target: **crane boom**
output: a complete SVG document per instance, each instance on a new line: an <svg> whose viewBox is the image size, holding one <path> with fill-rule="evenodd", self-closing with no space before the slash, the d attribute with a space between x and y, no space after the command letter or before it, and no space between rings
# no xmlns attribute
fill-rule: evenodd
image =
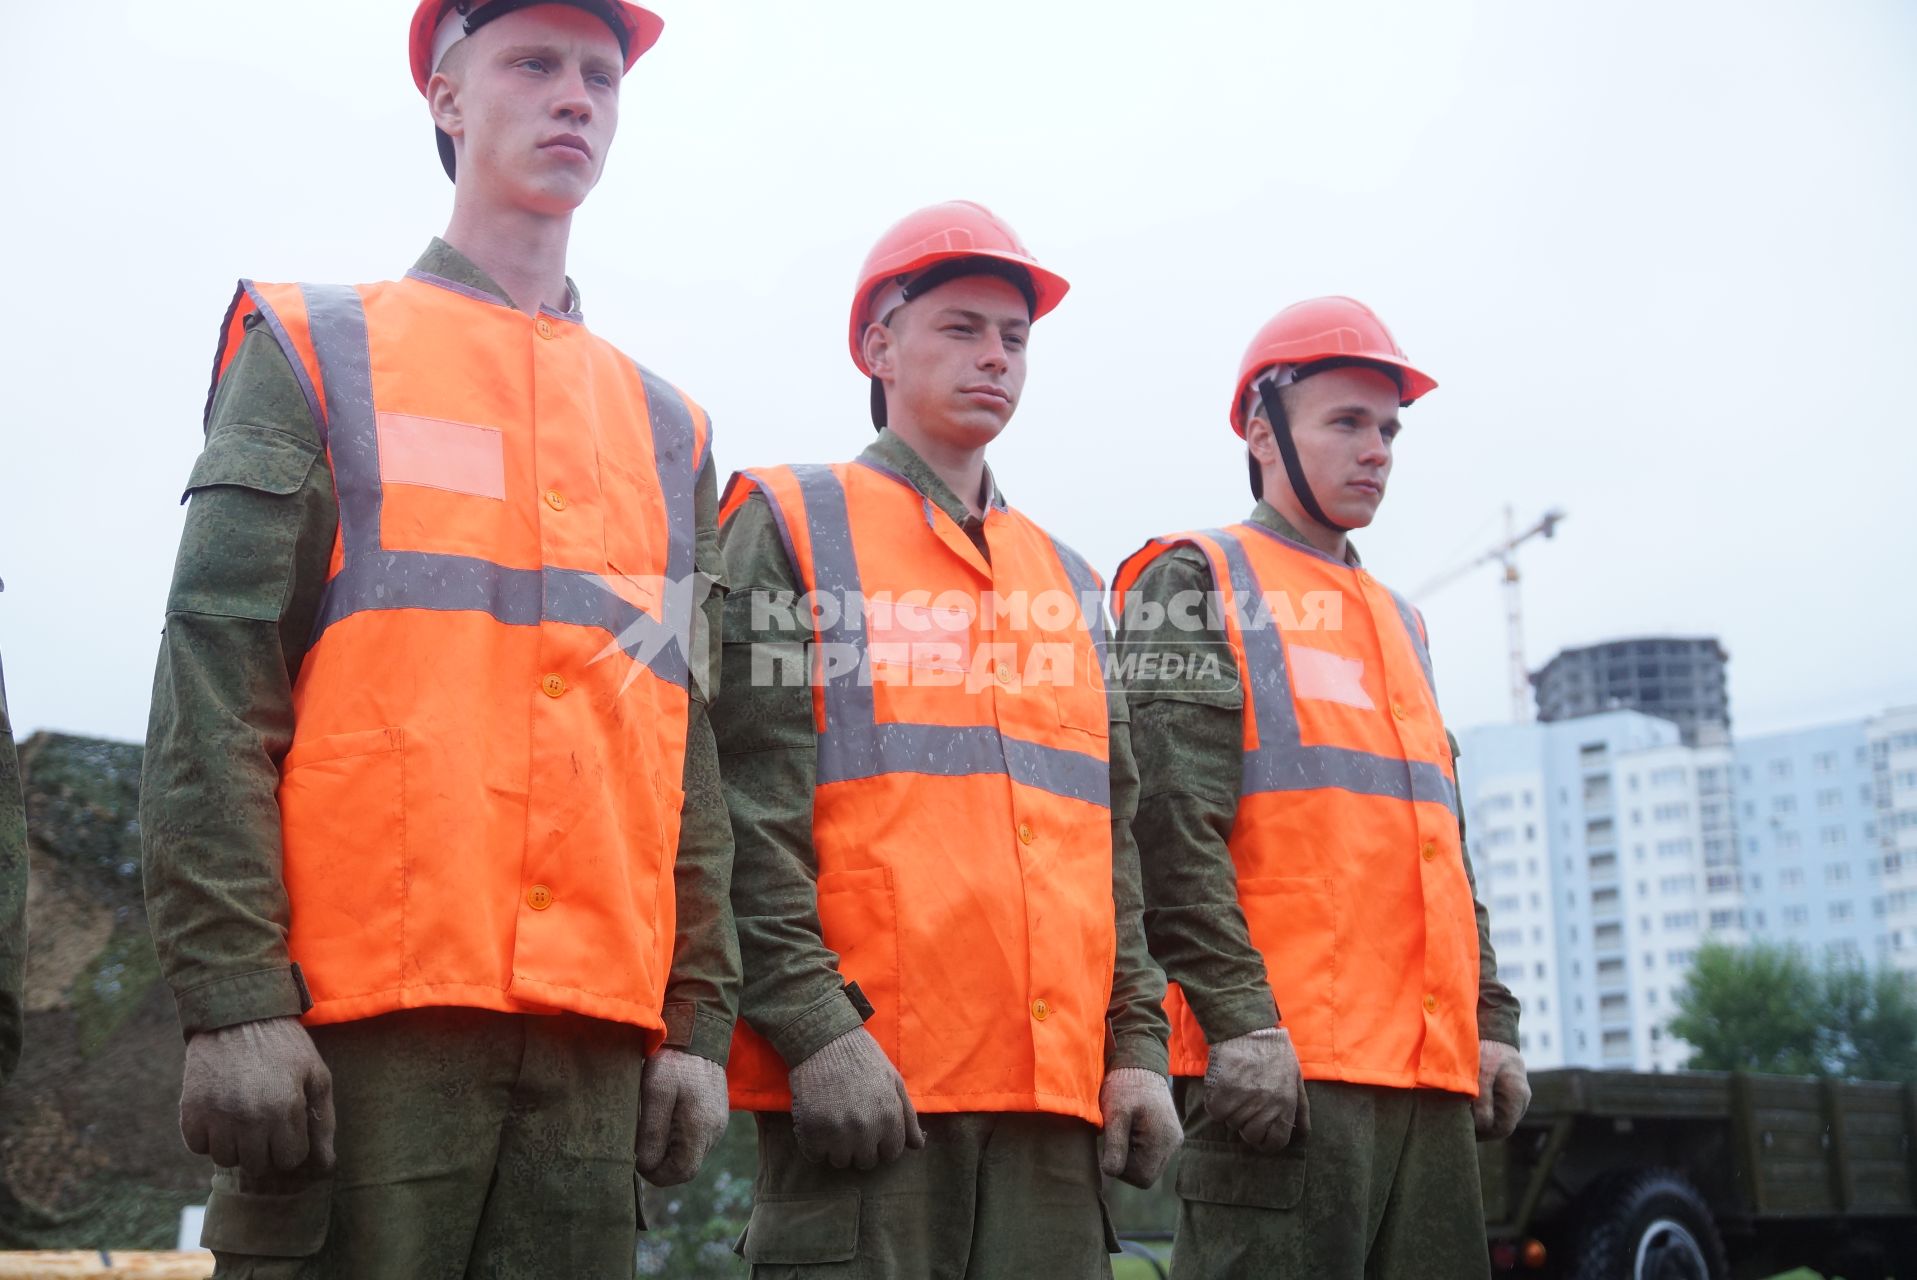
<svg viewBox="0 0 1917 1280"><path fill-rule="evenodd" d="M1487 564L1500 564L1506 617L1508 670L1513 721L1522 723L1529 718L1530 702L1529 674L1524 654L1519 571L1516 556L1517 548L1536 537L1552 538L1565 513L1557 508L1549 509L1532 525L1520 532L1516 527L1514 508L1508 503L1505 508L1505 536L1503 540L1464 563L1442 573L1427 583L1415 593L1414 598L1422 599Z"/></svg>

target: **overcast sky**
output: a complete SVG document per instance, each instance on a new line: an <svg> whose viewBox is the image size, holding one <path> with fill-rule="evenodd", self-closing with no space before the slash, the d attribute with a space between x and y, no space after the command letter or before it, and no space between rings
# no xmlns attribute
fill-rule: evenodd
<svg viewBox="0 0 1917 1280"><path fill-rule="evenodd" d="M1735 727L1757 733L1917 703L1912 351L1917 329L1917 7L1906 3L1161 3L659 0L667 33L627 80L606 178L576 218L570 266L591 325L712 410L720 467L851 457L869 439L864 385L844 349L848 293L866 248L909 209L957 196L986 202L1075 287L1034 333L1026 398L990 459L1010 499L1109 571L1149 534L1242 518L1250 502L1225 410L1240 352L1263 319L1298 298L1343 291L1370 302L1442 387L1408 413L1388 500L1358 545L1379 576L1408 592L1495 541L1507 501L1527 520L1552 505L1569 512L1558 539L1523 552L1526 647L1534 668L1563 646L1640 633L1716 633L1729 650ZM218 324L238 278L359 281L400 275L445 222L451 199L404 56L410 0L8 5L7 188L0 224L17 301L0 318L0 641L15 724L139 739ZM1503 614L1495 570L1483 569L1424 600L1447 718L1461 728L1508 716Z"/></svg>

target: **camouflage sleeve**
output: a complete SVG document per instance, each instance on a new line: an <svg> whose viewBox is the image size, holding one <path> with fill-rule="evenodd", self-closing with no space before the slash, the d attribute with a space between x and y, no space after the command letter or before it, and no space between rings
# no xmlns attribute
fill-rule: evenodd
<svg viewBox="0 0 1917 1280"><path fill-rule="evenodd" d="M739 1014L790 1064L800 1063L830 1040L863 1024L864 1015L837 970L838 956L824 944L817 903L817 863L812 834L816 747L810 682L780 678L789 670L804 674L808 636L778 625L778 614L788 615L799 586L770 509L763 497L755 494L739 507L722 531L727 582L720 695L713 705L713 721L736 851L731 894L744 970Z"/></svg>
<svg viewBox="0 0 1917 1280"><path fill-rule="evenodd" d="M1152 958L1144 933L1141 873L1133 826L1139 790L1138 772L1130 742L1129 708L1124 692L1114 684L1108 689L1111 820L1116 941L1113 987L1107 1013L1111 1039L1107 1054L1107 1071L1136 1066L1169 1075L1169 1023L1163 1007L1166 986L1164 974Z"/></svg>
<svg viewBox="0 0 1917 1280"><path fill-rule="evenodd" d="M1496 954L1492 943L1488 910L1478 889L1473 866L1468 849L1462 803L1459 807L1460 848L1473 901L1479 942L1479 996L1477 1014L1480 1038L1519 1047L1520 1004L1514 994L1499 980ZM1453 762L1453 776L1460 753L1456 738L1447 731Z"/></svg>
<svg viewBox="0 0 1917 1280"><path fill-rule="evenodd" d="M692 674L681 830L674 871L677 910L674 955L665 998L666 1044L724 1064L730 1047L740 992L740 957L730 898L733 861L733 838L720 777L717 747L709 711L719 670L718 639L722 635L725 594L723 557L718 538L716 476L710 454L698 478L695 499L698 540L695 563L702 584L710 588L700 604L689 661Z"/></svg>
<svg viewBox="0 0 1917 1280"><path fill-rule="evenodd" d="M1237 666L1221 632L1201 616L1212 589L1210 569L1200 553L1183 548L1168 552L1147 568L1125 600L1116 659L1130 704L1132 745L1140 778L1137 816L1133 824L1144 886L1144 927L1152 953L1182 990L1210 1044L1277 1024L1280 1019L1261 955L1253 945L1238 897L1236 875L1227 842L1236 814L1243 757L1242 694Z"/></svg>
<svg viewBox="0 0 1917 1280"><path fill-rule="evenodd" d="M333 484L313 419L285 356L264 328L247 333L209 413L207 441L186 485L190 502L168 601L150 712L140 804L144 874L149 915L162 972L174 991L184 1033L302 1012L308 998L285 946L288 905L282 875L278 772L293 732L292 688L320 603L338 517Z"/></svg>
<svg viewBox="0 0 1917 1280"><path fill-rule="evenodd" d="M28 872L24 802L17 754L5 697L4 675L0 672L0 1085L4 1085L18 1065L22 1049L24 972L27 947L26 897Z"/></svg>

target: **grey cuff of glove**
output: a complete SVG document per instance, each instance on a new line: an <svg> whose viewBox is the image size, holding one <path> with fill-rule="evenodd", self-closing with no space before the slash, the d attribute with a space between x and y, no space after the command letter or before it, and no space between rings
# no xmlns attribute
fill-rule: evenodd
<svg viewBox="0 0 1917 1280"><path fill-rule="evenodd" d="M793 1067L793 1073L804 1069L808 1075L815 1071L831 1073L859 1068L869 1060L862 1046L857 1043L857 1036L862 1027L855 1027L829 1041Z"/></svg>
<svg viewBox="0 0 1917 1280"><path fill-rule="evenodd" d="M824 1046L863 1026L865 1017L844 987L837 987L784 1026L765 1034L775 1049L790 1067L808 1060Z"/></svg>

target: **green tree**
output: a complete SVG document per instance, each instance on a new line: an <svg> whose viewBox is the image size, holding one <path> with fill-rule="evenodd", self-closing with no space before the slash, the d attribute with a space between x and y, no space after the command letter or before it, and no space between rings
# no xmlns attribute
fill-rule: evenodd
<svg viewBox="0 0 1917 1280"><path fill-rule="evenodd" d="M1908 978L1884 967L1870 972L1853 962L1831 962L1818 970L1796 948L1762 943L1736 949L1713 941L1700 948L1669 1029L1693 1047L1690 1068L1818 1075L1902 1081L1917 1081L1917 994Z"/></svg>
<svg viewBox="0 0 1917 1280"><path fill-rule="evenodd" d="M1886 967L1869 972L1856 964L1833 965L1824 973L1820 1052L1831 1073L1853 1078L1917 1082L1917 1000L1908 977Z"/></svg>
<svg viewBox="0 0 1917 1280"><path fill-rule="evenodd" d="M1815 1074L1819 1069L1817 1047L1822 999L1819 979L1799 950L1767 944L1736 948L1708 941L1698 951L1669 1027L1671 1033L1688 1042L1695 1050L1687 1065L1698 1070L1744 1070L1789 1074Z"/></svg>

